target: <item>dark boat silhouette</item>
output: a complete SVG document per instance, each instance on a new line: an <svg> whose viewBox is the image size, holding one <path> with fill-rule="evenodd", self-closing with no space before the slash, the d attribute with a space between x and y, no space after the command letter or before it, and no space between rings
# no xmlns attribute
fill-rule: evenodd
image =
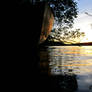
<svg viewBox="0 0 92 92"><path fill-rule="evenodd" d="M15 15L13 15L17 18L14 21L16 22L16 26L15 29L20 31L17 31L21 34L22 33L26 35L22 38L26 37L26 39L29 38L27 41L30 39L30 43L31 42L33 43L33 47L32 45L33 49L35 47L36 49L36 45L37 47L39 43L43 43L46 40L52 29L54 21L54 15L52 10L48 3L44 0L19 0L21 1L17 0L16 1L16 8L14 12Z"/></svg>
<svg viewBox="0 0 92 92"><path fill-rule="evenodd" d="M47 38L49 34L50 33L53 26L54 18L53 12L49 6L46 2L35 2L40 0L31 0L30 4L29 1L29 0L26 1L28 2L24 2L25 0L20 0L23 1L23 2L18 2L20 1L16 0L16 6L13 13L14 13L12 25L11 26L13 25L13 30L15 34L15 38L17 39L17 44L18 45L14 44L17 48L19 52L20 53L16 53L14 60L18 55L20 58L21 59L17 58L16 60L18 65L19 65L20 69L18 69L18 71L19 73L17 77L18 77L17 79L15 78L18 82L22 82L16 84L19 85L20 89L24 90L24 88L25 88L27 92L27 89L32 89L30 90L36 91L38 90L42 92L45 91L47 92L49 90L48 88L50 88L51 91L54 90L53 88L56 87L55 89L58 90L58 89L62 90L63 89L66 91L69 88L67 87L71 88L71 86L67 86L66 84L69 83L71 82L69 85L74 85L75 83L75 87L72 89L75 90L77 86L75 79L75 77L70 76L63 76L53 77L53 80L52 77L45 76L45 78L43 76L41 76L39 70L38 66L40 59L39 61L38 50L38 45L39 43L43 43ZM20 74L23 75L21 74L22 72L24 77L21 76L19 79L19 75ZM66 77L70 77L70 80L65 80L68 78ZM65 88L61 85L64 85L66 86L66 89L64 89ZM20 84L23 85L23 87L20 87ZM62 79L59 83L59 81L62 77ZM55 85L55 82L58 85L58 86ZM73 80L74 83L73 83L71 81ZM65 84L62 83L65 81ZM28 87L25 87L26 85ZM51 86L49 85L52 84ZM62 88L60 88L61 86ZM13 24L14 23L16 24Z"/></svg>

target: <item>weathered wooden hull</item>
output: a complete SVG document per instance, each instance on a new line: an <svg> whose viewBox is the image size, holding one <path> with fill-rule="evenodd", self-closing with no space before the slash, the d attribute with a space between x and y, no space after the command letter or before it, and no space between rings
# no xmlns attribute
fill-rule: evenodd
<svg viewBox="0 0 92 92"><path fill-rule="evenodd" d="M23 28L24 30L28 31L29 34L28 35L30 34L30 38L32 35L32 40L30 41L34 40L36 41L33 41L35 45L38 44L42 43L46 40L52 29L54 21L54 18L53 13L51 9L48 4L49 3L43 2L38 2L34 4L32 3L28 3L18 4L17 2L16 8L15 15L17 19L17 20L14 21L18 21L17 24L18 26L19 24L19 28ZM21 30L23 29L18 29ZM24 29L25 28L27 29Z"/></svg>
<svg viewBox="0 0 92 92"><path fill-rule="evenodd" d="M53 13L51 9L47 3L46 2L44 9L43 18L41 32L40 39L40 43L42 43L46 40L52 29L54 21L54 18Z"/></svg>

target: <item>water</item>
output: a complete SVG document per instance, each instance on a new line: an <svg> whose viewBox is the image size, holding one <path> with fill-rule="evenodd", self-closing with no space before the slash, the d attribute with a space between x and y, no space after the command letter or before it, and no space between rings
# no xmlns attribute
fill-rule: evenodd
<svg viewBox="0 0 92 92"><path fill-rule="evenodd" d="M49 47L42 48L40 51L40 70L42 74L47 74L48 76L63 76L61 80L60 77L59 80L62 81L58 83L61 88L62 86L63 88L64 90L65 88L66 87L63 87L63 85L65 86L67 85L69 86L67 87L66 88L66 89L70 90L71 88L68 84L69 81L65 81L69 79L72 84L69 84L73 86L74 84L75 86L73 92L92 92L92 46L47 46ZM66 82L67 84L64 83ZM59 77L57 77L55 77L57 78Z"/></svg>

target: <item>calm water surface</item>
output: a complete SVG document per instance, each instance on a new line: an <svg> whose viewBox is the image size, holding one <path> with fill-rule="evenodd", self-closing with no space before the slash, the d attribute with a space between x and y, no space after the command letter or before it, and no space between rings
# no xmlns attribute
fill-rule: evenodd
<svg viewBox="0 0 92 92"><path fill-rule="evenodd" d="M40 63L41 73L47 73L49 77L50 76L66 75L74 75L76 76L75 80L76 79L78 87L76 91L73 92L92 92L92 46L47 46L49 47L42 48L40 51Z"/></svg>

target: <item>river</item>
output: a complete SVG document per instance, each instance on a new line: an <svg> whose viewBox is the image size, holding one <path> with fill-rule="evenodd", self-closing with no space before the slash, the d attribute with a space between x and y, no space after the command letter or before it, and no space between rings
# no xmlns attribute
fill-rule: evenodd
<svg viewBox="0 0 92 92"><path fill-rule="evenodd" d="M60 82L58 83L59 85L62 89L66 89L68 90L72 89L69 85L72 85L73 88L73 85L75 85L73 92L92 92L92 46L46 46L48 47L41 48L40 51L40 70L42 74L47 74L48 76L63 76L65 77L60 80L60 79L59 77ZM69 84L68 82L70 82L73 84ZM70 80L72 81L67 81L67 82L66 81L66 80ZM65 86L68 85L69 86L68 87ZM65 84L65 81L66 83L68 84ZM58 77L54 77L56 78ZM74 82L74 84L73 83L72 82ZM57 84L56 85L57 87Z"/></svg>

